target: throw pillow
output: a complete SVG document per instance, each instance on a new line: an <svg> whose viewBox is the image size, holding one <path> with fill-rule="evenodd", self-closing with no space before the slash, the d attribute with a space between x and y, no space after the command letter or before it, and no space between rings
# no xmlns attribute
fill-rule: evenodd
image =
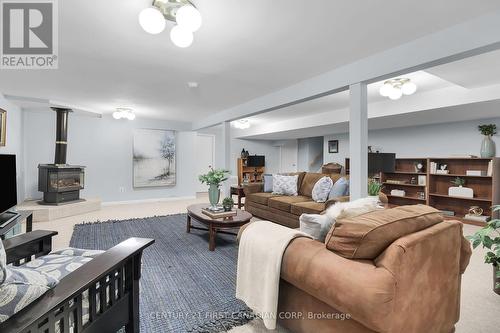
<svg viewBox="0 0 500 333"><path fill-rule="evenodd" d="M264 188L264 192L268 192L268 193L273 191L273 175L271 174L264 174L263 176Z"/></svg>
<svg viewBox="0 0 500 333"><path fill-rule="evenodd" d="M334 220L325 215L313 214L302 214L299 219L300 223L300 231L301 231L309 235L314 239L319 241L324 242L327 234L331 227L335 222Z"/></svg>
<svg viewBox="0 0 500 333"><path fill-rule="evenodd" d="M377 203L370 198L364 198L356 200L349 202L338 202L328 208L324 214L337 221L341 219L346 218L355 217L378 209Z"/></svg>
<svg viewBox="0 0 500 333"><path fill-rule="evenodd" d="M2 240L0 238L0 285L3 283L6 277L6 253L3 244Z"/></svg>
<svg viewBox="0 0 500 333"><path fill-rule="evenodd" d="M298 195L297 191L297 187L298 175L291 176L279 175L273 175L273 194L292 196L296 196Z"/></svg>
<svg viewBox="0 0 500 333"><path fill-rule="evenodd" d="M6 267L6 277L4 283L0 287L0 323L5 321L45 293L50 289L56 285L59 281L44 273L32 269L16 267Z"/></svg>
<svg viewBox="0 0 500 333"><path fill-rule="evenodd" d="M333 182L331 178L326 176L319 179L314 186L312 192L312 197L313 201L318 202L326 202L333 185Z"/></svg>
<svg viewBox="0 0 500 333"><path fill-rule="evenodd" d="M341 177L341 178L337 180L331 189L329 193L329 199L345 196L348 191L348 182L346 178L345 177Z"/></svg>

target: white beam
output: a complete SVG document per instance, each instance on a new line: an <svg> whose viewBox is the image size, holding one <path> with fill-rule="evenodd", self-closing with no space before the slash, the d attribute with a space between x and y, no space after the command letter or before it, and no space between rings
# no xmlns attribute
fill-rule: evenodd
<svg viewBox="0 0 500 333"><path fill-rule="evenodd" d="M465 58L500 48L500 10L491 13L423 37L341 67L275 92L222 111L206 118L193 122L193 130L212 126L219 123L246 117L292 105L344 90L351 84L355 82L368 82L368 83Z"/></svg>
<svg viewBox="0 0 500 333"><path fill-rule="evenodd" d="M229 121L226 121L222 123L223 142L224 148L224 169L229 170L231 170L231 126Z"/></svg>
<svg viewBox="0 0 500 333"><path fill-rule="evenodd" d="M350 86L350 106L349 129L350 163L350 196L352 201L367 196L368 170L368 153L367 149L368 143L368 138L367 87L366 83L358 83Z"/></svg>

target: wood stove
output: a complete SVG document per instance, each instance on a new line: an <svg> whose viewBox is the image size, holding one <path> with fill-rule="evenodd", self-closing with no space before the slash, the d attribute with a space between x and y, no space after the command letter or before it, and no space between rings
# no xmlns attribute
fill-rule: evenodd
<svg viewBox="0 0 500 333"><path fill-rule="evenodd" d="M68 116L72 109L60 108L52 108L57 113L56 132L56 140L55 159L54 164L40 164L38 167L39 171L38 184L38 190L43 192L43 204L56 205L80 200L80 192L84 187L84 166L66 165L67 142L67 136Z"/></svg>

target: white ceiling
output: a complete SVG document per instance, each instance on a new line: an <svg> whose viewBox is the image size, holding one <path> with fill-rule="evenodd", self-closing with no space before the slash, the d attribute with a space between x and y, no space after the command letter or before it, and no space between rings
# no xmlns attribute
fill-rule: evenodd
<svg viewBox="0 0 500 333"><path fill-rule="evenodd" d="M209 1L195 1L203 16L204 24L196 34L194 43L190 48L182 49L173 46L166 31L159 35L147 35L138 25L137 14L151 4L151 0L59 0L60 61L58 70L32 71L2 71L0 78L0 93L61 101L99 112L108 113L121 106L133 107L139 116L188 121L192 121L287 86L378 52L470 19L500 8L500 2L493 0L482 0L480 7L476 2L465 0L418 1L384 0L359 1L319 0L307 2L297 0ZM194 90L187 87L187 81L199 81L200 87Z"/></svg>

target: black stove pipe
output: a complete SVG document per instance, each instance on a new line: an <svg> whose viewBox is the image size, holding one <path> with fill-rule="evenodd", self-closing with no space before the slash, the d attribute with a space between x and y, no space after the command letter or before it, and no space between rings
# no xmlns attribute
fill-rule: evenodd
<svg viewBox="0 0 500 333"><path fill-rule="evenodd" d="M68 114L73 110L65 108L60 108L52 107L53 110L56 111L57 116L56 125L56 140L55 155L54 164L59 165L66 165L67 149L67 140L68 118Z"/></svg>

